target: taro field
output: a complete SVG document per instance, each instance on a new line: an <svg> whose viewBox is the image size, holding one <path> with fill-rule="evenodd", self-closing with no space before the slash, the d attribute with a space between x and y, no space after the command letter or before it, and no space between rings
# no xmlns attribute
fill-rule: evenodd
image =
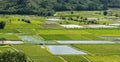
<svg viewBox="0 0 120 62"><path fill-rule="evenodd" d="M54 24L55 22L51 24L45 23L47 22L49 17L43 17L32 15L1 15L0 17L0 21L4 21L6 23L4 29L0 29L0 53L10 50L13 51L20 51L26 54L27 56L31 61L32 62L120 62L120 30L119 26L118 28L66 28L60 25L63 25L61 24ZM96 11L94 12L87 12L88 14L93 14L93 16L99 17L103 17L103 15L95 15ZM75 12L75 14L82 14L84 17L86 13L84 12ZM70 15L68 14L62 13L66 16ZM59 13L54 14L57 16ZM77 24L72 22L71 24ZM19 41L20 43L16 42ZM108 21L107 19L106 23ZM58 21L56 22L61 22L59 21ZM87 16L90 17L89 15ZM60 42L57 41L62 41ZM27 23L26 21L27 19ZM90 42L91 40L91 44ZM67 43L64 43L65 42ZM49 47L50 46L52 47Z"/></svg>

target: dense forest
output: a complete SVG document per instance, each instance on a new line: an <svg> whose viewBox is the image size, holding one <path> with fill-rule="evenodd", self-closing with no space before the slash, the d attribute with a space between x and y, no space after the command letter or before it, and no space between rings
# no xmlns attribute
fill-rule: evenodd
<svg viewBox="0 0 120 62"><path fill-rule="evenodd" d="M84 10L105 10L109 8L120 8L120 0L0 0L0 13L3 14L33 14L42 15L47 16L45 15L49 16L54 15L52 14L56 11L73 11L73 10L77 11Z"/></svg>

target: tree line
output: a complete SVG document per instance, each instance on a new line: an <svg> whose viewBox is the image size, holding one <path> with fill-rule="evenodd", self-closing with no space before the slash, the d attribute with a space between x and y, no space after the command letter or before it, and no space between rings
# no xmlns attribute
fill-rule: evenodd
<svg viewBox="0 0 120 62"><path fill-rule="evenodd" d="M120 6L120 0L1 0L0 3L0 13L3 14L36 14L42 16L49 16L53 15L56 11L73 11L88 10L107 10L109 7L114 8L119 8Z"/></svg>

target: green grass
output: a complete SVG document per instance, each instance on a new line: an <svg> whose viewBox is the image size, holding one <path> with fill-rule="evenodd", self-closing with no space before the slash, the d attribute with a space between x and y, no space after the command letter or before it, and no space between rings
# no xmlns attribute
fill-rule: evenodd
<svg viewBox="0 0 120 62"><path fill-rule="evenodd" d="M92 61L90 62L120 62L120 56L116 55L113 55L109 56L87 56L88 59Z"/></svg>
<svg viewBox="0 0 120 62"><path fill-rule="evenodd" d="M39 57L35 56L37 57L31 57L37 62L65 62L62 60L57 56L37 56Z"/></svg>
<svg viewBox="0 0 120 62"><path fill-rule="evenodd" d="M75 55L67 55L65 56L65 55L60 57L64 58L67 62L90 62L85 58L83 57L85 56Z"/></svg>
<svg viewBox="0 0 120 62"><path fill-rule="evenodd" d="M6 45L0 45L0 53L11 50L13 51L13 50L10 46Z"/></svg>
<svg viewBox="0 0 120 62"><path fill-rule="evenodd" d="M69 34L77 34L75 35L80 34L90 34L90 33L84 30L64 30Z"/></svg>
<svg viewBox="0 0 120 62"><path fill-rule="evenodd" d="M15 45L16 49L17 47L19 51L20 50L24 52L29 56L47 56L52 55L48 53L50 52L48 52L44 49L43 49L38 45L24 44L26 45Z"/></svg>
<svg viewBox="0 0 120 62"><path fill-rule="evenodd" d="M120 30L116 29L105 29L101 30L88 30L86 31L95 35L102 36L120 36Z"/></svg>
<svg viewBox="0 0 120 62"><path fill-rule="evenodd" d="M61 16L59 15L67 17L71 16L76 17L74 16L79 16L92 17L103 17L103 16L102 12L104 11L74 11L74 15L73 13L72 15L70 11L66 11L62 12L58 12L53 16ZM99 14L98 15L98 13L99 13Z"/></svg>
<svg viewBox="0 0 120 62"><path fill-rule="evenodd" d="M14 45L15 47L21 51L22 51L27 55L32 58L35 62L64 62L57 56L51 55L47 50L40 47L40 45L35 45L25 44L23 45Z"/></svg>
<svg viewBox="0 0 120 62"><path fill-rule="evenodd" d="M97 32L94 32L94 29L91 29L91 32L90 29L88 29L84 30L86 29L76 30L78 29L74 30L68 29L69 30L64 30L60 29L62 30L58 29L59 30L53 29L54 30L50 29L47 29L43 30L38 30L40 34L40 36L44 38L46 40L104 40L99 37L101 36L94 34ZM99 34L99 33L100 32L96 33ZM103 32L102 29L101 31ZM107 31L107 30L106 29L106 31ZM92 31L93 31L93 32L92 33Z"/></svg>
<svg viewBox="0 0 120 62"><path fill-rule="evenodd" d="M70 38L68 36L64 35L59 35L55 34L57 35L39 35L46 40L69 40Z"/></svg>
<svg viewBox="0 0 120 62"><path fill-rule="evenodd" d="M45 24L46 17L37 17L37 16L33 18L32 19L31 23L34 24Z"/></svg>
<svg viewBox="0 0 120 62"><path fill-rule="evenodd" d="M0 29L0 33L19 33L19 31L15 29Z"/></svg>
<svg viewBox="0 0 120 62"><path fill-rule="evenodd" d="M69 34L71 35L67 35L70 39L67 40L89 40L87 38L80 35L75 34L77 35L73 34Z"/></svg>
<svg viewBox="0 0 120 62"><path fill-rule="evenodd" d="M80 35L82 36L87 40L104 40L100 38L100 37L93 34L89 34L91 35Z"/></svg>
<svg viewBox="0 0 120 62"><path fill-rule="evenodd" d="M85 30L68 30L56 29L48 29L46 30L39 30L39 33L42 34L51 34L49 35L54 34L91 34Z"/></svg>
<svg viewBox="0 0 120 62"><path fill-rule="evenodd" d="M67 33L63 30L39 30L39 33L42 34L47 34L51 35L52 34L57 34L55 35L60 34L65 34Z"/></svg>
<svg viewBox="0 0 120 62"><path fill-rule="evenodd" d="M40 25L42 28L46 28L57 29L63 29L63 27L60 27L62 26L51 24L53 25L46 24L42 24Z"/></svg>
<svg viewBox="0 0 120 62"><path fill-rule="evenodd" d="M71 40L104 40L94 35L79 35L75 34L77 35L74 34L72 35L66 35L71 38L70 39ZM68 39L68 40L69 40L69 39Z"/></svg>
<svg viewBox="0 0 120 62"><path fill-rule="evenodd" d="M120 53L120 47L119 49L120 45L120 44L88 44L84 45L80 44L82 45L71 45L74 47L80 50L86 51L87 52L91 54L100 55L115 55L120 54L119 51Z"/></svg>
<svg viewBox="0 0 120 62"><path fill-rule="evenodd" d="M6 24L5 29L30 29L35 28L33 29L38 28L36 29L41 28L41 26L36 24Z"/></svg>
<svg viewBox="0 0 120 62"><path fill-rule="evenodd" d="M79 35L75 34L77 35L73 34L69 34L61 35L54 34L52 35L39 35L46 40L104 40L96 36L92 35Z"/></svg>
<svg viewBox="0 0 120 62"><path fill-rule="evenodd" d="M0 38L5 38L7 40L22 40L15 34L6 34L0 33Z"/></svg>
<svg viewBox="0 0 120 62"><path fill-rule="evenodd" d="M14 29L23 28L22 25L23 24L6 24L5 29Z"/></svg>
<svg viewBox="0 0 120 62"><path fill-rule="evenodd" d="M17 29L20 33L27 34L34 34L35 35L36 34L36 30L34 29Z"/></svg>
<svg viewBox="0 0 120 62"><path fill-rule="evenodd" d="M22 24L22 28L27 29L33 29L38 28L36 29L41 28L41 26L36 24Z"/></svg>

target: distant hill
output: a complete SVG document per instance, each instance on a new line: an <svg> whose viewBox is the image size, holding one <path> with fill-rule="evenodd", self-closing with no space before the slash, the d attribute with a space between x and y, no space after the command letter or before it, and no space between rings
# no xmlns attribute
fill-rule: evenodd
<svg viewBox="0 0 120 62"><path fill-rule="evenodd" d="M3 14L35 14L42 15L46 15L50 16L51 15L56 11L66 11L77 10L75 11L84 10L105 10L110 7L111 8L120 8L120 0L0 0L0 13Z"/></svg>

